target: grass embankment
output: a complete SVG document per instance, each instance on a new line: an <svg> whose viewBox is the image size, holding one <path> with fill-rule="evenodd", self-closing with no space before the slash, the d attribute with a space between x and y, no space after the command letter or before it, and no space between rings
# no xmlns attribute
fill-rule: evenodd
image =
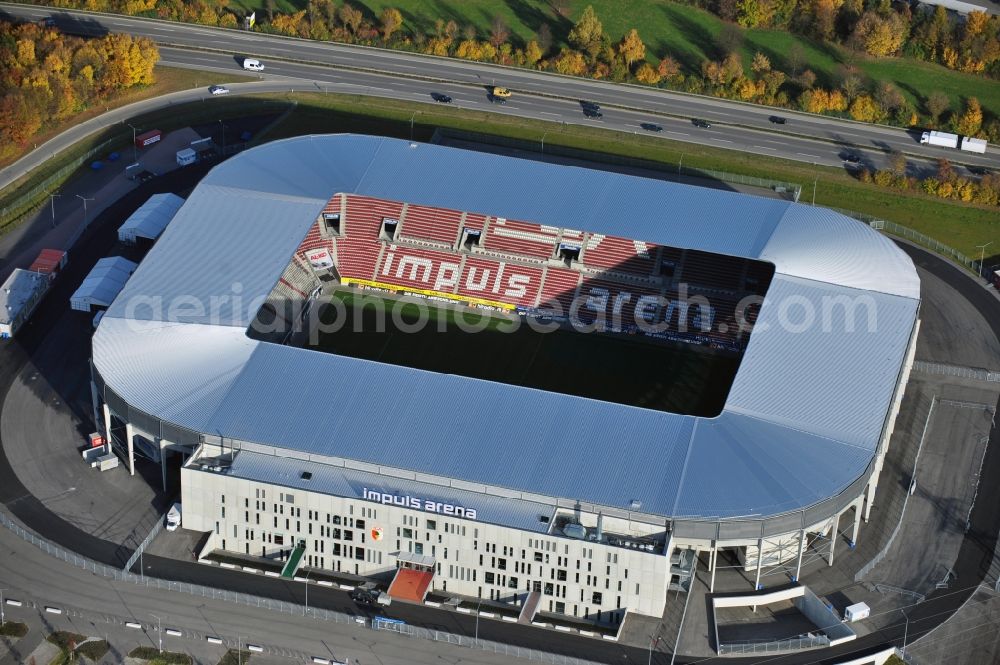
<svg viewBox="0 0 1000 665"><path fill-rule="evenodd" d="M0 636L18 638L24 637L28 632L28 628L26 624L17 622L7 621L0 625Z"/></svg>
<svg viewBox="0 0 1000 665"><path fill-rule="evenodd" d="M399 8L404 18L404 28L434 34L435 19L453 20L461 27L474 24L481 38L486 38L495 15L503 17L516 41L522 43L533 38L542 23L548 23L554 38L553 54L566 44L566 36L587 5L593 5L607 35L616 41L632 28L637 28L647 47L647 60L655 64L662 56L670 55L682 64L686 74L700 74L701 62L722 58L718 37L726 23L716 15L696 7L660 0L630 0L624 12L621 0L568 0L569 18L557 16L549 0L480 0L473 2L430 0L357 0L353 3L374 20L386 6ZM816 72L820 86L831 87L837 84L837 69L844 64L855 65L873 80L893 82L916 108L922 109L923 99L932 91L941 91L951 98L953 108L958 109L964 96L976 95L989 115L1000 115L1000 86L976 76L950 70L942 66L904 58L868 58L832 43L823 43L784 30L753 29L744 31L743 60L746 67L758 50L769 57L774 67L789 73L792 67L787 57L797 43L803 55L801 66ZM307 0L276 0L277 11L290 12L306 8ZM265 0L232 0L229 6L264 12Z"/></svg>
<svg viewBox="0 0 1000 665"><path fill-rule="evenodd" d="M101 154L115 151L127 154L117 163L126 164L131 156L132 130L127 125L119 124L95 132L57 155L4 189L0 194L0 235L21 221L17 215L27 214L46 201L48 192L54 192L82 169L89 167L85 164L70 172L66 167L103 143L111 141ZM230 119L258 113L280 112L287 108L287 101L230 97L214 97L206 101L170 108L133 117L130 123L139 128L156 128L168 131L189 125ZM160 68L164 73L160 82L171 86L153 94L162 94L202 86L207 81L218 81L219 77L202 72L171 68ZM47 181L46 191L39 191L30 201L22 201L22 197ZM241 76L227 77L226 83L230 78L244 80ZM9 215L16 215L5 223ZM80 123L87 118L79 117ZM95 154L95 161L101 157Z"/></svg>
<svg viewBox="0 0 1000 665"><path fill-rule="evenodd" d="M251 652L245 650L239 651L235 649L229 649L219 661L217 665L245 665L249 663L252 655Z"/></svg>
<svg viewBox="0 0 1000 665"><path fill-rule="evenodd" d="M651 160L676 165L683 158L684 167L702 168L799 183L803 186L802 201L812 201L812 181L816 179L816 204L854 210L904 225L934 238L969 256L978 255L976 246L994 240L1000 245L1000 216L995 208L951 202L916 193L901 193L862 183L844 169L814 166L782 159L673 141L656 136L633 135L590 127L559 124L437 106L345 95L296 93L286 97L298 101L299 105L286 120L268 134L267 139L313 133L358 132L410 138L410 119L415 110L413 138L426 141L438 126L538 141L545 135L546 145L562 145L591 151Z"/></svg>

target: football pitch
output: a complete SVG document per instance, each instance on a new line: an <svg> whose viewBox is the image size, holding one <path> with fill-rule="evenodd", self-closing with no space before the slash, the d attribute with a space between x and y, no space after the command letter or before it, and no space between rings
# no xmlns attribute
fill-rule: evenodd
<svg viewBox="0 0 1000 665"><path fill-rule="evenodd" d="M545 333L532 328L520 315L469 309L465 306L424 301L420 303L386 294L361 293L346 289L333 292L318 312L319 323L307 345L319 351L429 371L451 374L662 411L708 417L719 415L739 366L740 356L681 343L653 340L639 335L586 333L563 327Z"/></svg>

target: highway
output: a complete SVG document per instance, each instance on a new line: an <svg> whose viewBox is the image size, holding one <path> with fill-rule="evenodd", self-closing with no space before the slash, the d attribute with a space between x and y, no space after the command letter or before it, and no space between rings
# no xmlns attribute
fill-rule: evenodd
<svg viewBox="0 0 1000 665"><path fill-rule="evenodd" d="M314 91L331 84L353 85L374 96L430 102L430 92L441 92L452 96L457 106L558 122L596 125L641 134L640 123L651 122L663 126L661 137L827 166L844 166L843 156L848 152L859 155L862 165L884 166L886 152L897 149L919 160L913 167L915 173L940 157L981 168L1000 169L1000 151L993 149L985 155L920 145L918 132L878 126L707 97L689 95L639 86L615 84L522 69L395 51L297 39L154 20L0 3L0 12L16 18L35 20L52 14L61 30L78 34L100 34L113 30L149 37L162 46L163 63L244 74L236 59L249 55L263 60L267 68L262 76L292 79L315 84ZM490 104L485 90L494 83L511 88L516 94L506 106ZM596 120L583 117L581 100L601 103L604 116ZM706 119L713 125L707 129L693 126L692 118ZM787 125L773 125L768 118L777 114L787 119Z"/></svg>

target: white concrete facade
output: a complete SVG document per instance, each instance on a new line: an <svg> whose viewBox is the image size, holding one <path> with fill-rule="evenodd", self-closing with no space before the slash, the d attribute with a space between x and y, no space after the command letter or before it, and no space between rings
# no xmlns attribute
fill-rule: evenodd
<svg viewBox="0 0 1000 665"><path fill-rule="evenodd" d="M659 617L663 612L669 580L669 559L661 550L652 552L514 528L370 501L359 497L342 497L239 478L200 469L193 461L212 451L206 445L182 469L183 528L213 533L215 549L274 560L285 560L298 541L305 541L303 566L369 577L392 574L402 551L434 558L433 590L520 605L532 589L542 593L539 610L614 623L621 620L626 610ZM663 540L665 533L654 534L651 525L604 517L606 530ZM594 525L596 516L581 523ZM382 534L380 540L373 537L377 529Z"/></svg>

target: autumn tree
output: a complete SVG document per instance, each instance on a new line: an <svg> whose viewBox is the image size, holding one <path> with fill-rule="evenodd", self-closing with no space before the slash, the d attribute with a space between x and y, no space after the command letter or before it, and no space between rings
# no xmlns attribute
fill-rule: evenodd
<svg viewBox="0 0 1000 665"><path fill-rule="evenodd" d="M888 160L889 168L895 175L900 176L905 175L907 167L907 163L906 156L900 151L894 150L889 153Z"/></svg>
<svg viewBox="0 0 1000 665"><path fill-rule="evenodd" d="M725 24L720 31L716 41L723 53L726 54L734 53L740 50L743 44L744 38L743 32L738 26L730 24Z"/></svg>
<svg viewBox="0 0 1000 665"><path fill-rule="evenodd" d="M587 70L587 66L583 54L575 50L564 48L554 60L553 64L557 72L562 74L579 76L585 74Z"/></svg>
<svg viewBox="0 0 1000 665"><path fill-rule="evenodd" d="M618 47L618 53L624 59L627 66L630 70L634 62L645 59L645 46L640 37L636 29L631 29L623 38Z"/></svg>
<svg viewBox="0 0 1000 665"><path fill-rule="evenodd" d="M539 44L536 40L530 40L525 47L524 52L525 64L530 67L535 67L543 56L543 52Z"/></svg>
<svg viewBox="0 0 1000 665"><path fill-rule="evenodd" d="M771 70L771 63L769 58L761 52L756 52L751 64L751 70L759 76Z"/></svg>
<svg viewBox="0 0 1000 665"><path fill-rule="evenodd" d="M766 16L766 10L764 4L759 0L736 0L736 20L739 25L745 28L754 28L765 24Z"/></svg>
<svg viewBox="0 0 1000 665"><path fill-rule="evenodd" d="M497 49L510 38L510 29L502 16L496 15L492 20L491 25L489 41Z"/></svg>
<svg viewBox="0 0 1000 665"><path fill-rule="evenodd" d="M656 85L661 79L661 77L656 69L655 69L648 63L643 63L637 70L635 75L637 80L642 83L649 85Z"/></svg>
<svg viewBox="0 0 1000 665"><path fill-rule="evenodd" d="M553 41L552 32L548 23L542 23L539 28L536 34L535 40L542 54L542 57L551 49Z"/></svg>
<svg viewBox="0 0 1000 665"><path fill-rule="evenodd" d="M403 18L401 12L395 8L387 7L380 13L380 22L382 35L384 40L388 41L395 32L400 29L403 23Z"/></svg>
<svg viewBox="0 0 1000 665"><path fill-rule="evenodd" d="M338 18L343 26L353 34L357 34L359 28L363 19L363 15L361 11L355 8L348 3L344 3L340 8L337 13Z"/></svg>
<svg viewBox="0 0 1000 665"><path fill-rule="evenodd" d="M964 112L955 119L955 130L960 134L967 136L975 136L979 133L982 126L983 118L983 112L980 103L976 97L967 98Z"/></svg>
<svg viewBox="0 0 1000 665"><path fill-rule="evenodd" d="M853 119L864 122L879 122L884 118L883 113L872 97L866 94L863 94L856 97L851 104L849 108L849 114Z"/></svg>
<svg viewBox="0 0 1000 665"><path fill-rule="evenodd" d="M930 117L932 124L936 125L943 114L950 109L951 103L950 98L945 94L939 91L935 91L930 93L926 100L924 105Z"/></svg>
<svg viewBox="0 0 1000 665"><path fill-rule="evenodd" d="M884 16L874 11L867 11L857 23L851 38L851 44L857 50L862 50L871 56L888 56L897 54L902 46L906 36L906 27L898 14L891 12Z"/></svg>
<svg viewBox="0 0 1000 665"><path fill-rule="evenodd" d="M602 23L597 17L592 6L588 5L568 36L568 42L574 47L587 53L591 59L595 58L601 48L604 35Z"/></svg>

